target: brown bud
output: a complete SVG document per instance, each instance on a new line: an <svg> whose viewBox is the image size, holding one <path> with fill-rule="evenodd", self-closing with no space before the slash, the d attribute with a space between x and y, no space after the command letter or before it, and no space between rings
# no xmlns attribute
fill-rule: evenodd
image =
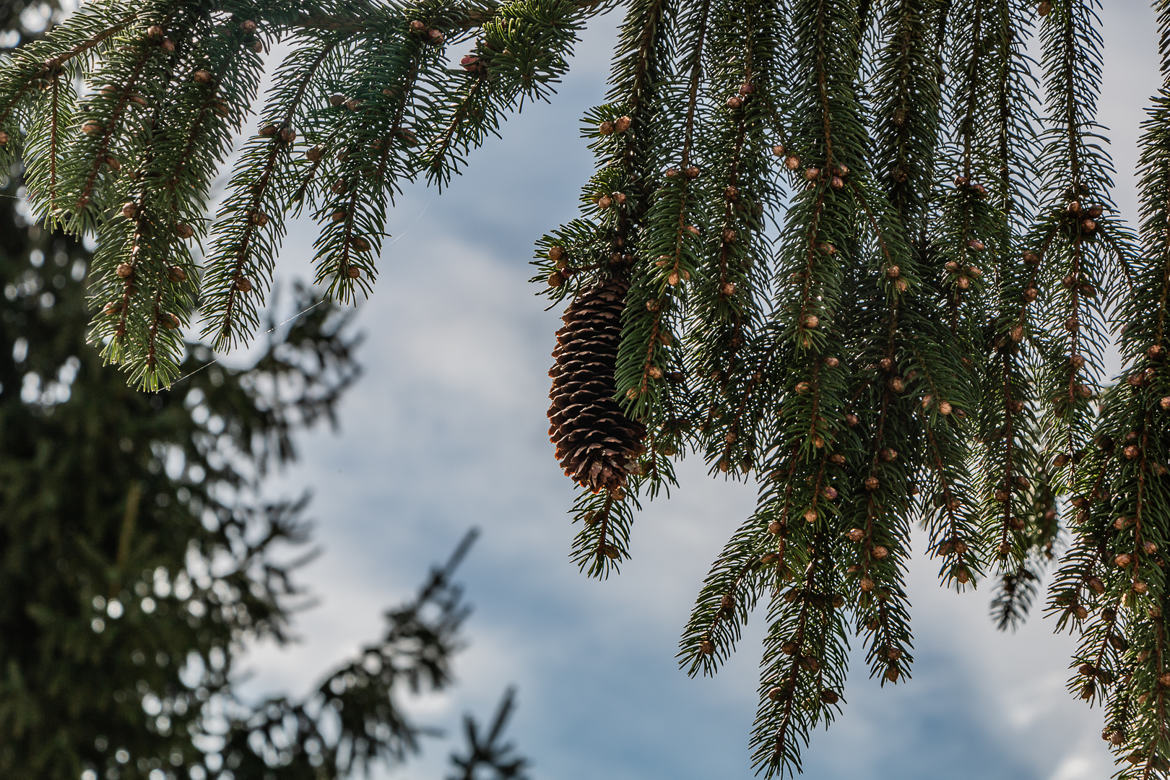
<svg viewBox="0 0 1170 780"><path fill-rule="evenodd" d="M802 395L806 394L810 391L811 387L810 383L806 381L801 381L796 384L794 389L796 393Z"/></svg>
<svg viewBox="0 0 1170 780"><path fill-rule="evenodd" d="M951 414L952 410L952 406L949 402L944 400L940 402L938 407L939 413L945 416Z"/></svg>
<svg viewBox="0 0 1170 780"><path fill-rule="evenodd" d="M1094 594L1099 595L1103 594L1106 588L1102 580L1094 576L1090 576L1086 581L1087 586L1092 590Z"/></svg>
<svg viewBox="0 0 1170 780"><path fill-rule="evenodd" d="M853 528L848 531L847 536L851 542L860 542L864 538L865 534L863 530L859 528Z"/></svg>
<svg viewBox="0 0 1170 780"><path fill-rule="evenodd" d="M882 460L886 462L892 462L898 458L898 453L896 449L886 447L888 448L882 448L879 454Z"/></svg>
<svg viewBox="0 0 1170 780"><path fill-rule="evenodd" d="M1121 553L1114 558L1115 565L1119 568L1126 568L1132 563L1132 557L1127 553Z"/></svg>
<svg viewBox="0 0 1170 780"><path fill-rule="evenodd" d="M600 122L599 129L599 134L605 136L612 134L614 131L614 122L607 120Z"/></svg>
<svg viewBox="0 0 1170 780"><path fill-rule="evenodd" d="M1130 460L1136 459L1140 453L1140 448L1137 446L1132 444L1126 446L1123 450L1124 457Z"/></svg>
<svg viewBox="0 0 1170 780"><path fill-rule="evenodd" d="M708 639L702 639L699 643L699 652L703 655L712 655L714 652L714 644Z"/></svg>
<svg viewBox="0 0 1170 780"><path fill-rule="evenodd" d="M263 52L264 48L263 42L259 40L255 40L251 45L252 52L259 53Z"/></svg>
<svg viewBox="0 0 1170 780"><path fill-rule="evenodd" d="M820 169L816 167L809 167L804 171L804 176L809 182L814 181L820 177Z"/></svg>
<svg viewBox="0 0 1170 780"><path fill-rule="evenodd" d="M597 203L598 207L604 210L610 208L613 202L611 197L608 195L604 195L597 199Z"/></svg>
<svg viewBox="0 0 1170 780"><path fill-rule="evenodd" d="M173 265L168 268L167 275L169 280L174 283L180 283L187 280L188 276L185 270L180 265Z"/></svg>
<svg viewBox="0 0 1170 780"><path fill-rule="evenodd" d="M1132 582L1132 591L1140 595L1145 595L1148 591L1148 585L1144 581L1139 580Z"/></svg>
<svg viewBox="0 0 1170 780"><path fill-rule="evenodd" d="M700 175L700 171L698 167L694 165L688 165L683 171L684 175L689 179L695 179Z"/></svg>
<svg viewBox="0 0 1170 780"><path fill-rule="evenodd" d="M737 239L737 231L727 227L722 234L723 242L726 244L733 244Z"/></svg>
<svg viewBox="0 0 1170 780"><path fill-rule="evenodd" d="M782 529L781 524L777 521L774 520L769 522L767 529L768 533L774 535L778 534Z"/></svg>
<svg viewBox="0 0 1170 780"><path fill-rule="evenodd" d="M856 414L852 413L847 413L844 418L845 423L850 427L856 427L860 422L859 418Z"/></svg>
<svg viewBox="0 0 1170 780"><path fill-rule="evenodd" d="M872 492L877 490L880 486L880 480L874 475L867 476L864 481L864 486L866 490Z"/></svg>
<svg viewBox="0 0 1170 780"><path fill-rule="evenodd" d="M365 252L371 250L371 245L369 241L363 237L359 236L356 236L351 239L351 244L354 249L358 251Z"/></svg>
<svg viewBox="0 0 1170 780"><path fill-rule="evenodd" d="M330 104L335 107L339 107L343 105L345 101L344 95L338 93L334 93L330 95L329 100Z"/></svg>
<svg viewBox="0 0 1170 780"><path fill-rule="evenodd" d="M236 277L234 284L235 288L240 292L246 293L251 291L253 288L252 282L246 277L241 275Z"/></svg>
<svg viewBox="0 0 1170 780"><path fill-rule="evenodd" d="M830 178L830 186L834 189L841 190L844 186L844 180L840 177L835 175Z"/></svg>
<svg viewBox="0 0 1170 780"><path fill-rule="evenodd" d="M810 314L805 317L804 322L804 327L811 329L817 328L819 324L819 320L818 315Z"/></svg>
<svg viewBox="0 0 1170 780"><path fill-rule="evenodd" d="M548 285L553 288L558 288L563 285L565 280L562 274L558 271L554 271L549 274L547 281Z"/></svg>
<svg viewBox="0 0 1170 780"><path fill-rule="evenodd" d="M616 133L624 133L630 128L632 121L631 117L624 115L615 120L614 127Z"/></svg>
<svg viewBox="0 0 1170 780"><path fill-rule="evenodd" d="M1153 555L1157 552L1158 548L1157 543L1151 541L1147 541L1143 543L1143 550L1146 555Z"/></svg>
<svg viewBox="0 0 1170 780"><path fill-rule="evenodd" d="M3 146L7 144L9 140L9 136L7 132L0 131L0 146Z"/></svg>
<svg viewBox="0 0 1170 780"><path fill-rule="evenodd" d="M860 580L859 585L860 589L864 592L872 592L876 586L873 580L867 577L864 577Z"/></svg>
<svg viewBox="0 0 1170 780"><path fill-rule="evenodd" d="M267 124L259 129L258 134L263 137L274 137L278 131L275 125L271 124Z"/></svg>
<svg viewBox="0 0 1170 780"><path fill-rule="evenodd" d="M240 23L240 29L247 34L253 34L258 30L258 26L256 22L252 20L245 20Z"/></svg>
<svg viewBox="0 0 1170 780"><path fill-rule="evenodd" d="M356 98L348 98L344 103L344 105L347 110L356 112L360 109L362 105L362 101Z"/></svg>
<svg viewBox="0 0 1170 780"><path fill-rule="evenodd" d="M740 95L733 95L726 100L727 107L734 110L742 107L743 99Z"/></svg>
<svg viewBox="0 0 1170 780"><path fill-rule="evenodd" d="M785 160L785 167L791 171L796 171L801 166L801 161L799 157L795 155L788 155Z"/></svg>
<svg viewBox="0 0 1170 780"><path fill-rule="evenodd" d="M808 523L815 523L818 518L818 514L815 510L810 508L803 513L804 520Z"/></svg>
<svg viewBox="0 0 1170 780"><path fill-rule="evenodd" d="M127 219L134 219L138 212L138 207L136 203L132 202L127 202L121 207L121 215Z"/></svg>
<svg viewBox="0 0 1170 780"><path fill-rule="evenodd" d="M829 456L829 462L837 466L844 466L846 462L846 459L844 455L839 453L835 453Z"/></svg>
<svg viewBox="0 0 1170 780"><path fill-rule="evenodd" d="M126 279L133 275L134 271L133 266L128 263L120 263L116 268L116 274L119 278Z"/></svg>
<svg viewBox="0 0 1170 780"><path fill-rule="evenodd" d="M269 220L268 216L264 212L257 210L251 212L250 217L250 221L253 225L260 226L265 226Z"/></svg>
<svg viewBox="0 0 1170 780"><path fill-rule="evenodd" d="M181 322L178 316L173 313L168 313L161 316L161 323L164 328L170 330L176 329L181 326Z"/></svg>
<svg viewBox="0 0 1170 780"><path fill-rule="evenodd" d="M875 545L871 551L872 557L878 560L882 560L888 557L890 551L885 546L879 545Z"/></svg>
<svg viewBox="0 0 1170 780"><path fill-rule="evenodd" d="M1023 253L1023 261L1029 265L1038 265L1040 262L1040 256L1036 252L1028 250Z"/></svg>
<svg viewBox="0 0 1170 780"><path fill-rule="evenodd" d="M888 382L888 386L890 390L896 393L902 393L905 389L905 381L899 377L892 377Z"/></svg>
<svg viewBox="0 0 1170 780"><path fill-rule="evenodd" d="M1097 228L1097 223L1094 219L1087 218L1082 221L1081 226L1084 231L1088 233L1095 232Z"/></svg>
<svg viewBox="0 0 1170 780"><path fill-rule="evenodd" d="M82 126L82 132L87 135L91 136L100 134L103 130L103 126L98 120L87 120Z"/></svg>
<svg viewBox="0 0 1170 780"><path fill-rule="evenodd" d="M209 84L213 79L211 72L204 69L199 69L194 72L192 78L196 83L205 84Z"/></svg>
<svg viewBox="0 0 1170 780"><path fill-rule="evenodd" d="M432 28L427 33L428 42L435 45L441 44L445 39L445 34L440 30Z"/></svg>
<svg viewBox="0 0 1170 780"><path fill-rule="evenodd" d="M985 248L985 244L980 239L974 238L968 241L968 247L975 251L981 251Z"/></svg>

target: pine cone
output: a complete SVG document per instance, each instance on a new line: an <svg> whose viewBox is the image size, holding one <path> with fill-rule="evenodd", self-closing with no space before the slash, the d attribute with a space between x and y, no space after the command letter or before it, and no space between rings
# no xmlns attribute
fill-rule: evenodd
<svg viewBox="0 0 1170 780"><path fill-rule="evenodd" d="M624 486L631 463L644 451L645 427L639 422L628 419L613 398L616 392L614 375L621 332L621 316L628 284L625 280L613 278L600 282L571 303L562 317L564 324L557 334L557 345L552 354L556 361L549 374L553 381L550 393L550 437L556 448L556 456L567 474L580 484L596 491Z"/></svg>

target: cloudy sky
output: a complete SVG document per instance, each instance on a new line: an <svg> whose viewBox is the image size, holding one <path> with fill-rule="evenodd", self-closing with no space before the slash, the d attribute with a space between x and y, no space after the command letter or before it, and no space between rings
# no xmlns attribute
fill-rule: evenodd
<svg viewBox="0 0 1170 780"><path fill-rule="evenodd" d="M711 558L754 505L753 487L710 480L700 462L682 464L682 488L636 518L631 562L606 583L585 579L566 558L572 531L565 513L575 494L551 455L546 418L549 354L559 320L527 282L533 240L575 214L578 189L593 167L577 132L578 117L602 98L615 19L609 17L588 29L570 75L552 104L529 107L473 158L470 170L439 197L428 189L408 192L390 220L395 240L384 252L377 289L356 318L367 339L360 353L367 373L342 406L341 432L305 437L301 464L282 478L285 487L311 486L322 556L301 574L321 603L299 619L300 644L284 649L258 647L248 657L255 691L307 692L317 674L380 634L382 609L408 598L432 562L443 558L470 525L485 531L460 573L476 607L466 631L471 647L458 657L459 686L448 695L416 702L420 718L451 729L467 709L486 717L507 684L519 686L519 709L509 730L541 780L750 778L747 738L756 705L759 620L729 665L715 679L689 680L674 664L678 635ZM1038 617L1014 635L997 633L988 619L985 589L961 597L937 588L934 564L922 562L909 574L918 654L911 681L881 690L858 663L849 679L844 716L827 732L817 733L806 755L807 778L1005 780L1098 780L1111 774L1111 760L1099 736L1101 717L1063 690L1071 642ZM1152 14L1143 2L1110 2L1104 14L1106 47L1102 119L1111 128L1119 174L1118 202L1132 216L1134 148L1142 108L1157 81ZM299 226L286 244L279 268L285 279L307 275L312 226ZM376 778L442 778L448 745L435 743L422 759Z"/></svg>

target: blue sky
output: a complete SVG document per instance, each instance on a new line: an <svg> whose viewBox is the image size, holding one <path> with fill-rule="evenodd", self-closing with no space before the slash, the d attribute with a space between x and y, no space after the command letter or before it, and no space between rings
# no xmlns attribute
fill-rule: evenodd
<svg viewBox="0 0 1170 780"><path fill-rule="evenodd" d="M716 679L689 680L674 664L677 638L710 559L754 504L753 486L710 480L700 462L683 463L681 489L636 518L631 562L609 582L588 581L566 558L572 531L565 513L575 493L553 459L546 423L549 354L559 319L527 283L533 240L575 214L578 190L593 168L576 128L582 111L602 98L615 19L591 25L563 87L551 105L533 105L505 126L504 139L487 144L440 198L433 190L410 190L390 218L395 240L384 250L376 294L359 308L365 376L342 404L340 435L320 433L302 439L302 462L279 480L288 490L310 485L322 556L302 572L302 580L321 600L297 624L302 641L290 648L257 647L247 655L254 690L308 691L316 675L380 633L382 609L409 597L431 562L442 559L471 524L485 531L460 573L476 608L466 630L471 645L458 659L459 686L449 694L413 702L420 717L451 728L467 708L486 716L507 684L519 685L519 708L509 732L533 764L534 778L562 780L751 778L747 739L756 704L759 622ZM880 690L858 662L849 678L844 716L806 750L806 776L813 779L1096 780L1110 775L1112 762L1099 736L1101 718L1063 690L1071 642L1038 617L1014 635L997 634L987 617L987 591L957 597L936 587L934 565L923 561L910 571L917 655L912 681ZM1112 128L1119 174L1117 198L1125 214L1134 215L1132 172L1140 110L1157 82L1152 15L1144 3L1118 2L1105 9L1106 56L1101 119ZM312 225L293 229L278 267L283 278L308 275ZM421 760L377 778L442 778L447 744L435 744Z"/></svg>

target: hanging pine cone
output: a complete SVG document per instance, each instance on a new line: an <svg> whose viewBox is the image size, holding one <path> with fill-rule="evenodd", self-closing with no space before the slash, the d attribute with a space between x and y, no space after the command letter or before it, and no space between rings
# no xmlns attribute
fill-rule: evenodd
<svg viewBox="0 0 1170 780"><path fill-rule="evenodd" d="M641 423L627 418L615 400L615 366L621 331L621 318L628 281L612 278L600 282L572 302L562 317L564 324L557 334L557 345L552 354L556 362L548 373L553 380L550 395L550 437L556 448L556 456L567 474L580 484L595 490L622 488L632 463L644 450L642 442L646 430Z"/></svg>

